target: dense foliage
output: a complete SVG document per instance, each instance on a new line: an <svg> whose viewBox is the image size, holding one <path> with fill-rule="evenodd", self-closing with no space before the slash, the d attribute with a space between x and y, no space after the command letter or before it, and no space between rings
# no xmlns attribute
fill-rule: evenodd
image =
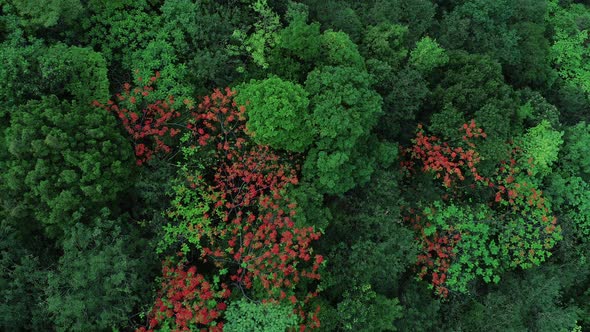
<svg viewBox="0 0 590 332"><path fill-rule="evenodd" d="M119 0L0 0L0 331L590 331L590 2L578 0Z"/></svg>

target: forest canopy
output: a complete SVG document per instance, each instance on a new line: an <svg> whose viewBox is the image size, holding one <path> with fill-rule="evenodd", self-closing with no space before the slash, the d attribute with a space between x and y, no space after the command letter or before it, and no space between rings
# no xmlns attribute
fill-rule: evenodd
<svg viewBox="0 0 590 332"><path fill-rule="evenodd" d="M575 0L0 0L0 299L0 331L277 331L590 331L590 1Z"/></svg>

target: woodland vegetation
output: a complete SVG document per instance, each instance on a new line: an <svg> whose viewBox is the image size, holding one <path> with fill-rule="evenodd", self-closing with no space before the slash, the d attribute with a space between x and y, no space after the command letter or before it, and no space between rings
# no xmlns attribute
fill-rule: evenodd
<svg viewBox="0 0 590 332"><path fill-rule="evenodd" d="M7 331L504 331L590 331L590 0L0 0L0 201L0 330Z"/></svg>

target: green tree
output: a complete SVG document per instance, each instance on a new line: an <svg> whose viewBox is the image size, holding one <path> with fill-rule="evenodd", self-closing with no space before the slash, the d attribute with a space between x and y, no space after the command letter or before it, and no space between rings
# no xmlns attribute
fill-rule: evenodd
<svg viewBox="0 0 590 332"><path fill-rule="evenodd" d="M66 23L69 25L75 22L83 11L83 7L80 2L80 0L45 0L37 1L26 0L22 1L14 1L13 3L19 16L23 18L22 24L26 27L35 28L47 28L52 27L60 23Z"/></svg>
<svg viewBox="0 0 590 332"><path fill-rule="evenodd" d="M573 329L578 319L579 309L564 302L562 295L563 286L567 285L563 270L556 266L552 266L548 268L538 268L529 270L521 274L515 272L505 276L502 283L492 288L491 292L463 302L463 306L454 311L449 310L449 314L446 318L447 323L445 329L453 330L474 331L484 330L489 331L565 331ZM457 308L455 305L447 309Z"/></svg>
<svg viewBox="0 0 590 332"><path fill-rule="evenodd" d="M2 202L16 228L27 227L36 222L41 223L50 237L59 238L75 223L92 220L92 216L105 206L114 207L121 194L129 187L129 179L131 171L131 147L116 128L115 120L107 113L98 111L92 107L58 100L56 96L50 96L38 101L32 101L15 109L11 114L10 125L5 135L8 159L3 165L3 181L7 190L2 193Z"/></svg>
<svg viewBox="0 0 590 332"><path fill-rule="evenodd" d="M528 89L524 89L520 91L521 99L526 104L522 107L530 107L530 110L523 109L526 116L522 116L525 120L526 125L532 127L538 125L543 120L547 120L553 128L561 128L560 111L556 106L552 104L539 93L539 92Z"/></svg>
<svg viewBox="0 0 590 332"><path fill-rule="evenodd" d="M47 318L48 313L45 306L46 297L44 293L47 282L47 267L52 263L53 259L50 251L45 248L38 250L31 250L35 243L37 248L49 244L46 238L35 236L30 236L23 238L22 234L8 224L7 220L1 219L0 225L0 329L9 331L40 330L51 330L51 325Z"/></svg>
<svg viewBox="0 0 590 332"><path fill-rule="evenodd" d="M562 138L563 133L552 129L548 121L544 120L538 125L528 130L525 135L521 138L520 145L524 152L522 156L523 164L531 160L532 166L529 170L529 175L533 176L538 173L542 176L548 175L551 171L552 164L557 160L560 147L563 142Z"/></svg>
<svg viewBox="0 0 590 332"><path fill-rule="evenodd" d="M491 3L484 0L469 0L454 8L454 10L446 15L441 23L441 35L439 40L445 49L460 49L470 52L488 54L501 63L514 64L518 62L521 56L518 46L518 35L516 30L510 26L510 21L514 13L514 8L509 0L502 0Z"/></svg>
<svg viewBox="0 0 590 332"><path fill-rule="evenodd" d="M468 292L468 284L479 278L483 279L487 283L493 282L498 283L502 271L503 259L500 255L500 245L495 239L496 232L491 210L484 205L477 205L472 208L459 206L452 203L446 204L436 200L431 208L426 208L424 213L431 226L424 228L424 235L429 236L439 233L461 234L461 238L453 249L453 253L457 255L448 268L445 274L446 284L450 290L464 293Z"/></svg>
<svg viewBox="0 0 590 332"><path fill-rule="evenodd" d="M556 74L551 65L551 58L550 41L546 38L547 30L547 25L544 19L544 15L547 9L544 1L529 0L525 1L519 1L518 4L523 4L523 6L518 6L518 12L525 15L516 15L513 20L517 22L514 26L518 36L518 46L521 56L518 62L506 66L504 71L509 81L514 83L517 86L530 86L540 88L551 87L557 78Z"/></svg>
<svg viewBox="0 0 590 332"><path fill-rule="evenodd" d="M567 128L565 138L565 143L563 146L563 153L560 159L563 168L571 174L578 174L582 176L588 181L590 178L590 124L583 122L579 122L577 125Z"/></svg>
<svg viewBox="0 0 590 332"><path fill-rule="evenodd" d="M357 46L346 33L338 31L327 30L320 37L321 52L322 52L320 60L322 64L329 66L348 66L357 68L361 70L365 68L363 58L359 52Z"/></svg>
<svg viewBox="0 0 590 332"><path fill-rule="evenodd" d="M38 67L36 59L42 56L44 48L41 41L36 41L30 46L22 40L16 40L2 43L0 49L0 60L4 65L0 67L0 78L3 83L0 87L0 98L5 106L0 112L0 116L4 116L9 106L15 105L23 103L32 98L38 98L41 93L41 89L38 84Z"/></svg>
<svg viewBox="0 0 590 332"><path fill-rule="evenodd" d="M573 235L578 239L582 241L588 241L590 234L590 184L577 176L570 176L559 174L553 174L550 178L551 184L548 190L557 213L561 216L562 223L567 224L568 228L573 229Z"/></svg>
<svg viewBox="0 0 590 332"><path fill-rule="evenodd" d="M358 42L362 35L363 31L363 23L358 13L355 9L355 4L348 1L332 0L328 0L321 3L314 1L304 1L309 6L311 19L318 22L323 26L325 30L329 30L340 31L349 36L354 42Z"/></svg>
<svg viewBox="0 0 590 332"><path fill-rule="evenodd" d="M402 317L396 321L396 325L399 331L410 331L425 332L434 330L440 326L441 315L440 310L442 305L440 300L433 297L423 282L409 279L404 280L405 284L401 288L400 302L403 308Z"/></svg>
<svg viewBox="0 0 590 332"><path fill-rule="evenodd" d="M368 70L375 75L380 82L385 82L387 78L393 75L395 70L399 68L407 56L408 51L405 45L408 34L408 27L389 23L382 23L378 25L369 27L363 37L361 51L366 59Z"/></svg>
<svg viewBox="0 0 590 332"><path fill-rule="evenodd" d="M409 63L422 73L427 74L435 68L446 64L449 59L444 49L440 47L437 42L429 37L425 37L417 42L415 48L411 51Z"/></svg>
<svg viewBox="0 0 590 332"><path fill-rule="evenodd" d="M460 1L452 11L446 13L441 23L441 32L439 40L446 49L460 49L473 53L487 54L502 65L508 80L518 86L550 87L553 83L555 76L550 64L550 57L549 42L546 37L546 23L545 18L548 12L547 2L534 0L508 1L497 1L491 4L484 0Z"/></svg>
<svg viewBox="0 0 590 332"><path fill-rule="evenodd" d="M279 78L275 76L261 81L253 80L238 87L237 102L242 105L247 105L246 112L248 119L246 127L255 142L262 145L268 145L276 149L282 149L301 152L311 144L315 135L308 106L309 102L307 93L302 86Z"/></svg>
<svg viewBox="0 0 590 332"><path fill-rule="evenodd" d="M235 30L232 36L239 44L238 49L233 52L237 54L242 52L251 57L252 62L263 69L267 69L269 65L267 58L269 49L274 48L277 44L279 40L279 36L278 31L281 26L279 16L269 6L267 0L254 0L250 5L251 9L258 19L249 27L254 31L249 34L243 30ZM243 66L239 71L244 71Z"/></svg>
<svg viewBox="0 0 590 332"><path fill-rule="evenodd" d="M462 51L449 52L449 62L445 68L445 74L440 81L434 92L434 96L441 106L451 104L466 115L470 116L485 105L492 102L515 106L515 95L512 88L504 81L500 64L488 56L472 54ZM515 109L504 110L504 116L510 118L515 110Z"/></svg>
<svg viewBox="0 0 590 332"><path fill-rule="evenodd" d="M575 4L565 7L558 6L557 1L551 1L547 18L554 30L553 41L551 48L551 60L559 75L565 85L571 85L581 89L587 96L590 91L590 86L587 81L590 74L590 68L587 60L590 56L590 50L585 43L588 38L588 29L590 29L590 12L587 7L581 4Z"/></svg>
<svg viewBox="0 0 590 332"><path fill-rule="evenodd" d="M129 236L119 224L124 224L124 220L110 220L109 211L104 209L101 216L94 220L92 227L79 224L72 227L63 244L64 255L61 256L56 270L48 274L47 301L47 309L56 328L60 330L104 330L129 327L129 320L146 297L150 279L154 275L149 273L152 255L145 253L145 242L136 237Z"/></svg>
<svg viewBox="0 0 590 332"><path fill-rule="evenodd" d="M254 332L282 332L287 330L296 326L297 322L297 317L293 312L293 308L283 305L271 303L257 303L244 299L232 301L225 312L225 317L227 322L224 326L223 330L229 332L253 331Z"/></svg>
<svg viewBox="0 0 590 332"><path fill-rule="evenodd" d="M463 114L451 105L446 105L442 110L435 113L431 115L429 130L434 134L446 140L450 141L458 139L461 131L456 128L461 128L462 124L467 123L467 122Z"/></svg>
<svg viewBox="0 0 590 332"><path fill-rule="evenodd" d="M315 143L308 155L303 168L303 173L306 180L314 183L321 193L340 194L352 188L357 184L367 181L374 168L375 160L371 156L371 152L362 147L368 143L370 132L377 122L381 111L381 97L370 88L371 78L367 73L351 67L337 67L325 66L312 71L308 76L305 87L310 96L311 122L318 133Z"/></svg>
<svg viewBox="0 0 590 332"><path fill-rule="evenodd" d="M406 41L408 46L412 45L418 41L432 25L436 23L435 17L437 5L434 1L422 0L375 0L363 2L366 6L360 7L358 11L366 26L374 25L382 23L391 23L406 26L410 30Z"/></svg>
<svg viewBox="0 0 590 332"><path fill-rule="evenodd" d="M212 88L229 85L236 76L235 70L240 61L233 59L226 45L230 42L232 34L245 20L245 15L240 14L243 9L233 3L225 3L202 1L178 0L168 0L160 7L161 13L161 28L157 32L156 38L150 40L145 50L139 48L134 51L137 57L131 69L142 69L151 70L150 75L157 69L161 72L163 81L169 80L169 89L170 93L177 97L183 96L187 92L189 97L194 96L193 91L201 95L208 93ZM144 74L144 78L149 77Z"/></svg>
<svg viewBox="0 0 590 332"><path fill-rule="evenodd" d="M325 306L328 312L326 325L331 329L385 331L395 330L394 322L401 316L399 301L395 298L399 292L404 273L415 263L416 247L413 241L413 232L400 223L400 189L397 184L399 175L394 171L376 170L368 184L354 190L345 198L333 204L331 208L334 220L327 229L319 248L327 251L328 263L323 279L324 297L334 304L333 308Z"/></svg>
<svg viewBox="0 0 590 332"><path fill-rule="evenodd" d="M290 2L286 16L290 23L279 32L279 40L276 48L272 50L269 59L271 66L271 71L280 76L298 82L303 82L308 72L313 69L320 59L321 49L321 39L320 24L316 22L308 24L308 11L305 5L298 3Z"/></svg>
<svg viewBox="0 0 590 332"><path fill-rule="evenodd" d="M55 44L47 50L39 60L39 67L42 83L38 85L45 88L44 90L63 99L74 100L78 101L82 105L88 105L95 100L105 102L109 96L109 83L107 77L107 70L106 63L102 55L87 48L83 48L61 44Z"/></svg>
<svg viewBox="0 0 590 332"><path fill-rule="evenodd" d="M86 13L79 22L85 32L83 36L77 36L77 38L103 55L111 69L115 70L116 73L121 74L122 70L129 71L133 70L132 56L135 50L144 49L150 41L154 38L161 27L161 18L151 8L147 0L133 1L129 0L113 1L91 0L86 3Z"/></svg>
<svg viewBox="0 0 590 332"><path fill-rule="evenodd" d="M62 99L75 100L86 106L95 100L104 101L108 100L109 86L106 63L102 55L87 48L73 46L57 43L48 48L42 46L41 41L34 41L32 45L20 40L4 44L0 52L0 58L8 65L0 69L0 76L6 84L0 90L0 98L9 105L23 104L32 99L39 99L43 96L53 94Z"/></svg>
<svg viewBox="0 0 590 332"><path fill-rule="evenodd" d="M169 96L173 96L179 100L184 100L193 96L195 89L188 82L189 71L186 64L180 64L175 48L165 40L158 39L149 42L145 48L135 51L132 56L134 72L134 79L137 85L144 85L146 80L151 77L157 72L161 75L157 82L158 89L150 94L150 100L167 100Z"/></svg>
<svg viewBox="0 0 590 332"><path fill-rule="evenodd" d="M378 132L380 136L390 140L394 140L404 135L413 134L411 127L406 124L415 121L418 116L425 105L431 92L429 88L428 83L422 74L414 68L406 67L398 71L390 70L390 76L385 76L380 78L382 81L377 84L375 88L383 97L383 108L384 114L381 118L378 125Z"/></svg>
<svg viewBox="0 0 590 332"><path fill-rule="evenodd" d="M572 236L581 241L586 242L590 232L590 161L588 147L588 143L590 140L590 128L586 123L582 122L575 126L566 128L564 138L564 143L559 152L558 158L556 162L555 172L548 177L551 184L548 191L556 210L568 228L572 230Z"/></svg>
<svg viewBox="0 0 590 332"><path fill-rule="evenodd" d="M412 231L398 222L401 218L400 213L400 201L403 201L398 184L398 175L390 171L378 170L373 175L369 184L353 191L349 197L333 205L332 212L335 221L326 230L324 241L330 253L328 257L329 269L331 273L331 287L328 292L338 297L348 286L342 281L349 278L357 284L371 284L373 290L381 294L391 295L396 293L399 279L409 266L414 263L417 249L413 242ZM372 204L365 204L368 200Z"/></svg>
<svg viewBox="0 0 590 332"><path fill-rule="evenodd" d="M337 310L339 321L339 327L344 331L357 331L361 330L366 331L397 331L394 324L395 320L401 317L402 309L397 299L389 299L372 291L370 285L366 285L350 287L344 292L342 301L338 303Z"/></svg>

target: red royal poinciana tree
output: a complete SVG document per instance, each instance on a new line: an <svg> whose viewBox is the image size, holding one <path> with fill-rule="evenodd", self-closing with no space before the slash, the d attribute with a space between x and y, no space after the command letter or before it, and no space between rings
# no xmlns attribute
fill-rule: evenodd
<svg viewBox="0 0 590 332"><path fill-rule="evenodd" d="M181 331L192 328L216 331L223 328L223 310L231 287L239 293L266 302L289 303L301 318L301 330L319 327L318 310L307 310L309 301L318 294L298 286L305 280L312 283L320 278L318 271L324 257L313 253L312 242L320 238L320 233L312 227L297 227L294 218L296 205L284 197L289 185L297 185L299 168L290 156L277 153L268 147L255 145L245 133L245 108L234 101L234 91L227 89L216 90L195 108L190 100L183 101L191 114L183 127L171 122L181 116L173 107L174 101L171 97L168 102L158 101L148 104L139 111L110 102L105 108L118 116L133 140L139 165L163 152L168 154L173 148L165 143L179 133L178 129L183 128L187 138L180 140L187 144L181 149L185 154L185 161L198 160L197 172L189 166L183 167L186 184L183 192L194 191L204 212L198 218L183 216L179 209L172 208L170 216L196 234L198 259L195 264L212 264L216 290L191 268L187 272L181 267L165 267L161 293L149 316L149 325L143 329L150 330L166 327ZM139 98L149 96L152 86L132 90L125 84L123 94L116 96L120 103L137 105ZM205 291L210 295L204 303L202 296Z"/></svg>
<svg viewBox="0 0 590 332"><path fill-rule="evenodd" d="M309 227L297 227L294 220L296 204L290 202L284 195L289 185L296 185L298 168L289 157L281 156L268 147L253 144L246 134L245 127L244 107L237 105L233 99L234 92L227 88L224 92L217 90L204 100L192 114L192 120L189 127L201 149L210 149L216 163L208 174L203 174L199 180L189 184L206 192L211 203L208 224L210 228L204 231L201 239L203 244L201 255L204 260L212 260L221 270L228 269L231 282L246 294L254 289L263 290L257 292L263 301L285 301L297 307L297 311L307 323L307 328L319 325L316 314L307 315L302 307L317 293L309 292L301 297L296 290L296 285L304 279L312 281L319 279L318 269L323 260L322 256L313 254L312 242L320 238L320 233Z"/></svg>
<svg viewBox="0 0 590 332"><path fill-rule="evenodd" d="M166 100L149 101L149 97L160 75L157 71L155 76L151 77L144 86L132 88L129 83L125 83L121 92L116 95L114 99L109 100L105 106L95 100L93 105L104 109L116 115L129 135L133 145L137 164L141 165L150 160L154 154L171 152L170 142L172 138L179 134L183 125L173 122L182 115L174 109L175 99L171 96Z"/></svg>
<svg viewBox="0 0 590 332"><path fill-rule="evenodd" d="M498 238L499 248L505 258L504 265L510 267L519 267L526 268L538 264L550 255L549 251L560 238L556 218L552 216L541 191L534 186L526 177L529 173L523 171L534 167L534 161L529 159L525 165L518 164L517 160L521 151L517 146L513 148L510 162L502 161L496 172L495 181L481 176L476 168L480 160L473 138L486 138L485 132L472 121L461 128L464 132L461 145L454 147L434 136L427 136L420 125L413 146L402 150L405 158L401 167L413 174L417 171L434 174L435 178L442 179L443 187L447 189L447 194L442 196L442 200L460 199L460 195L465 195L456 184L467 180L467 175L471 173L472 189L477 184L495 194L493 201L488 202L488 206L492 207L501 212L501 227ZM463 240L463 234L449 225L445 231L430 232L426 235L425 228L431 227L428 221L414 209L408 209L405 220L412 224L417 234L416 240L422 244L422 253L418 255L419 278L430 277L433 288L439 295L446 297L449 291L445 284L450 266L457 257L456 245ZM524 250L525 245L535 249Z"/></svg>

